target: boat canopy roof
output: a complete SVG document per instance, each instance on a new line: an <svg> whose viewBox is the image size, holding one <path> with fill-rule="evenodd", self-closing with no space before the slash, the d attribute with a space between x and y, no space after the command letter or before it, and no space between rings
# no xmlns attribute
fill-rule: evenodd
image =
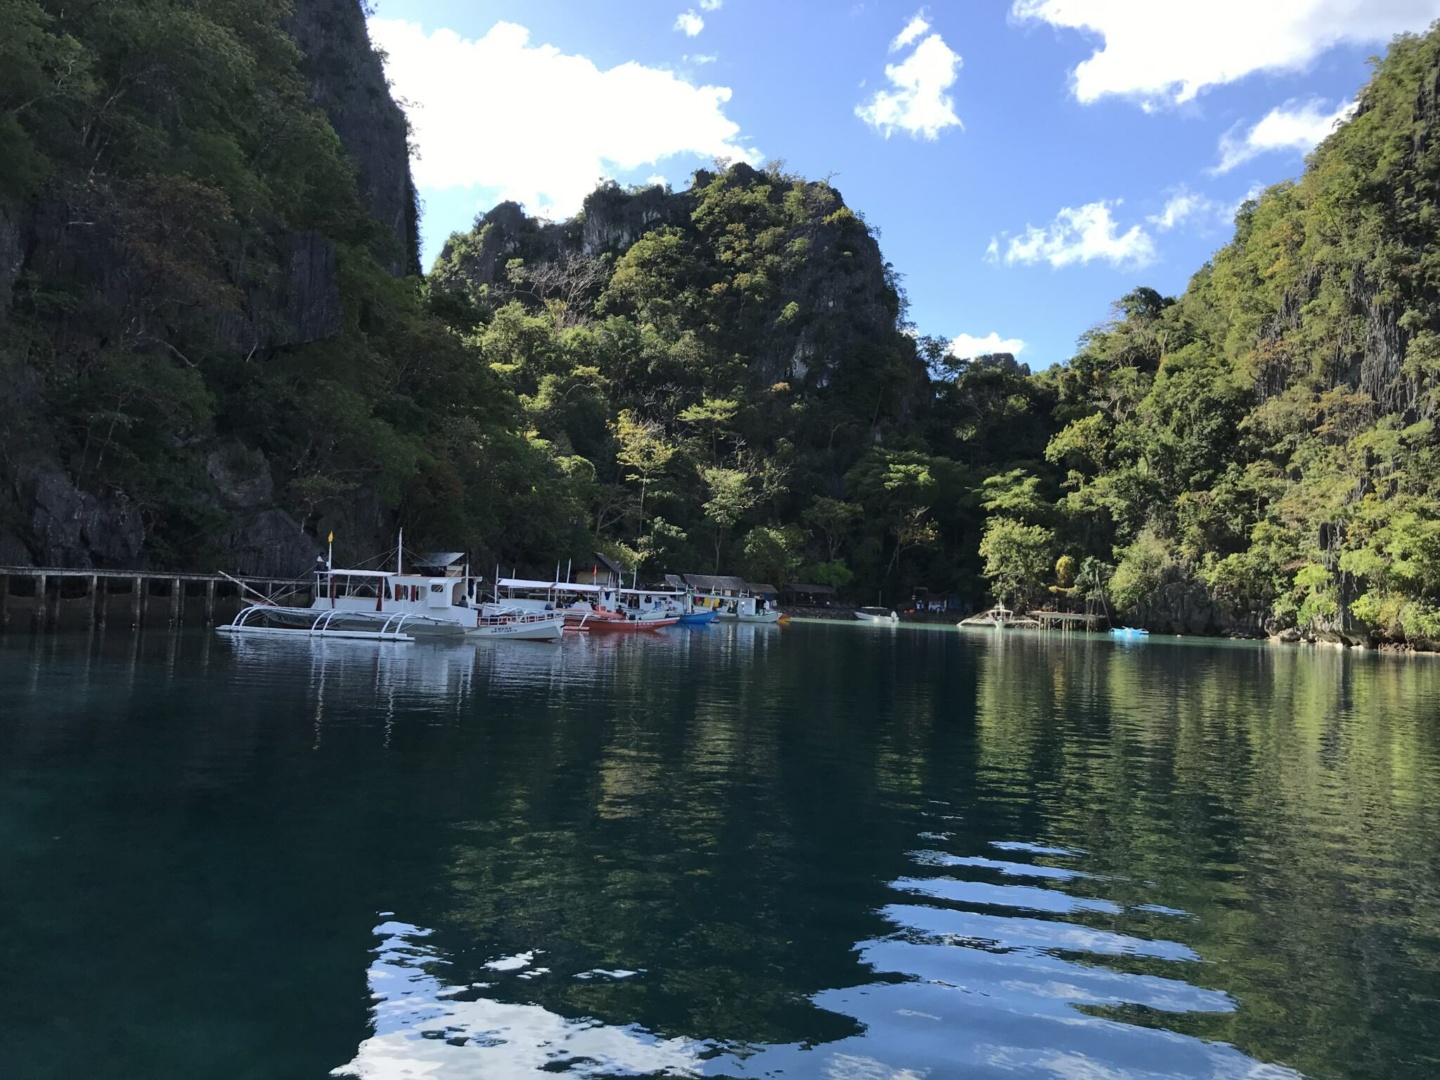
<svg viewBox="0 0 1440 1080"><path fill-rule="evenodd" d="M751 587L741 578L730 576L688 574L684 576L687 584L694 589L706 592L734 592L738 593L746 591Z"/></svg>
<svg viewBox="0 0 1440 1080"><path fill-rule="evenodd" d="M420 557L410 556L416 565L434 568L445 568L461 562L465 559L465 552L433 552Z"/></svg>
<svg viewBox="0 0 1440 1080"><path fill-rule="evenodd" d="M615 591L621 595L673 596L681 596L686 594L684 592L670 591L665 589L643 588L620 588Z"/></svg>
<svg viewBox="0 0 1440 1080"><path fill-rule="evenodd" d="M511 589L538 590L583 593L597 593L606 590L606 586L586 584L511 578L500 578L497 584L501 587Z"/></svg>
<svg viewBox="0 0 1440 1080"><path fill-rule="evenodd" d="M317 572L329 577L377 578L390 579L405 579L422 580L431 582L442 581L455 581L460 579L429 573L403 571L405 572L347 569L331 569Z"/></svg>

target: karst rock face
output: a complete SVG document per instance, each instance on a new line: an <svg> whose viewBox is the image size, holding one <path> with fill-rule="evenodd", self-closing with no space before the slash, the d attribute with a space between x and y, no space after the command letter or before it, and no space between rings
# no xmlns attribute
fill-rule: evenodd
<svg viewBox="0 0 1440 1080"><path fill-rule="evenodd" d="M730 263L725 238L742 229L785 256L770 274L765 295L747 305L740 323L727 324L728 344L747 357L758 380L823 388L862 342L883 340L896 333L900 312L898 291L874 235L828 183L814 183L740 163L719 172L698 170L688 189L677 191L657 186L629 190L607 183L591 194L576 217L558 223L530 217L520 205L506 201L479 217L470 233L453 235L442 251L433 274L437 284L480 295L507 280L508 266L518 258L528 267L574 259L607 260L611 268L640 241L660 231L677 231L703 272L721 282ZM762 216L753 206L732 210L723 200L734 193L763 199L776 213Z"/></svg>
<svg viewBox="0 0 1440 1080"><path fill-rule="evenodd" d="M355 169L359 192L371 215L393 236L393 248L381 260L391 273L400 276L419 272L418 220L416 194L409 166L408 129L404 113L391 95L379 54L371 46L359 0L295 0L290 29L302 53L302 70L308 80L310 97L323 109Z"/></svg>
<svg viewBox="0 0 1440 1080"><path fill-rule="evenodd" d="M194 353L262 362L267 356L333 338L343 325L341 246L356 236L332 235L323 223L285 220L266 210L252 216L241 239L226 235L203 203L184 203L186 169L167 174L163 188L137 167L87 173L59 153L41 183L0 200L0 331L18 335L6 341L5 400L0 412L0 563L139 568L156 561L146 542L155 520L120 485L97 478L96 448L77 456L57 430L75 417L55 413L67 385L90 379L102 357L152 354L197 371ZM366 241L380 266L397 278L419 273L417 203L410 172L407 121L389 91L380 57L370 44L360 0L294 0L287 29L299 49L299 74L308 95L335 131L363 210L374 220ZM278 487L268 476L250 478L250 490L266 497L235 500L210 462L237 454L232 436L204 428L175 437L199 482L195 504L213 508L204 557L265 575L304 570L316 546L276 499ZM74 33L97 71L108 73L107 43L60 18L46 25L55 32ZM186 250L194 233L209 229L208 249ZM58 125L39 133L57 144L71 135ZM161 279L168 270L184 283L204 280L187 291ZM294 59L257 52L260 63L291 63ZM150 246L135 243L139 231Z"/></svg>

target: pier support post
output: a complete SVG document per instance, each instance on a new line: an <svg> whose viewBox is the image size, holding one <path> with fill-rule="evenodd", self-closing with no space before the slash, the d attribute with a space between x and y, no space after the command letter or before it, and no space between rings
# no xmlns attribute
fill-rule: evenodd
<svg viewBox="0 0 1440 1080"><path fill-rule="evenodd" d="M143 578L135 577L132 581L131 607L132 625L137 628L141 625L143 614L143 599L141 590L144 586Z"/></svg>
<svg viewBox="0 0 1440 1080"><path fill-rule="evenodd" d="M177 626L181 621L183 604L183 584L180 578L174 578L171 584L170 623Z"/></svg>
<svg viewBox="0 0 1440 1080"><path fill-rule="evenodd" d="M89 624L92 629L102 621L103 601L104 597L100 589L100 580L98 576L92 574L89 580L89 605L90 617Z"/></svg>
<svg viewBox="0 0 1440 1080"><path fill-rule="evenodd" d="M36 606L34 616L34 624L36 629L44 631L46 625L47 603L46 589L47 585L47 576L43 574L36 574Z"/></svg>
<svg viewBox="0 0 1440 1080"><path fill-rule="evenodd" d="M207 625L214 624L215 608L215 601L216 583L213 578L206 583L205 604L205 620Z"/></svg>
<svg viewBox="0 0 1440 1080"><path fill-rule="evenodd" d="M8 605L10 586L10 579L9 574L0 575L0 632L3 632L8 625L9 618Z"/></svg>

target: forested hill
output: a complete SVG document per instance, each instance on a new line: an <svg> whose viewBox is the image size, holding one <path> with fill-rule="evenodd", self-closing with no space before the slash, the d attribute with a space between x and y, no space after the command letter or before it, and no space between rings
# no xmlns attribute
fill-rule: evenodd
<svg viewBox="0 0 1440 1080"><path fill-rule="evenodd" d="M1440 474L1435 430L1440 353L1440 32L1397 40L1360 96L1357 114L1315 151L1301 180L1277 186L1239 212L1234 240L1194 277L1184 295L1173 301L1142 291L1127 298L1117 320L1094 331L1071 362L1043 379L1057 390L1056 421L1064 425L1046 449L1047 468L1034 471L1044 490L1059 480L1063 493L1058 503L1007 516L1043 527L1058 549L1093 558L1091 577L1110 577L1109 595L1121 607L1159 627L1281 629L1359 637L1373 631L1393 638L1440 639Z"/></svg>
<svg viewBox="0 0 1440 1080"><path fill-rule="evenodd" d="M1436 35L1398 40L1364 92L1358 113L1315 152L1304 176L1241 208L1234 237L1175 299L1136 287L1062 366L1034 375L1005 356L958 360L908 326L900 283L865 222L829 183L736 164L697 172L686 189L600 187L573 221L549 224L504 204L451 238L428 277L419 277L405 125L367 40L359 0L116 0L102 5L0 0L0 425L0 563L302 570L332 528L345 560L382 551L401 524L415 541L545 573L600 546L649 574L719 568L773 581L829 582L860 601L904 602L918 587L981 604L1107 601L1155 629L1278 631L1440 638L1440 530L1433 425L1440 365Z"/></svg>

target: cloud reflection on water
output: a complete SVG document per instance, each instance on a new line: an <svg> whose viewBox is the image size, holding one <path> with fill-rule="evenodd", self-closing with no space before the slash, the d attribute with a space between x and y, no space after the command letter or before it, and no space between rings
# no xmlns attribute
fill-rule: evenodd
<svg viewBox="0 0 1440 1080"><path fill-rule="evenodd" d="M1180 976L1201 958L1185 944L1083 925L1074 918L1122 915L1123 907L1107 900L1075 897L1047 887L997 885L948 877L905 877L890 884L898 892L932 898L937 904L894 903L879 912L896 930L889 937L857 943L858 961L876 974L900 978L819 992L810 999L818 1007L857 1020L862 1033L825 1044L794 1043L738 1047L691 1036L662 1037L637 1024L613 1025L591 1018L568 1018L532 1002L503 1001L506 991L489 982L449 985L441 977L450 961L424 941L430 931L394 921L375 928L382 939L367 977L375 1000L374 1033L337 1075L372 1080L424 1077L440 1080L481 1075L511 1080L560 1074L594 1078L624 1076L794 1077L822 1080L915 1080L948 1077L1057 1077L1066 1080L1165 1080L1201 1076L1218 1080L1297 1080L1299 1073L1251 1059L1230 1046L1094 1013L1121 1006L1163 1013L1227 1013L1237 1007L1231 996L1175 978L1106 967L1117 958L1172 966ZM561 978L644 978L644 971L592 969L568 974L534 966L539 949L488 961L481 968L525 978L546 974ZM929 852L913 853L916 868L966 866L1018 877L1024 866ZM967 906L1042 912L1055 918L970 911ZM1044 851L1036 845L1005 845L1007 850ZM1056 868L1034 867L1038 879Z"/></svg>

